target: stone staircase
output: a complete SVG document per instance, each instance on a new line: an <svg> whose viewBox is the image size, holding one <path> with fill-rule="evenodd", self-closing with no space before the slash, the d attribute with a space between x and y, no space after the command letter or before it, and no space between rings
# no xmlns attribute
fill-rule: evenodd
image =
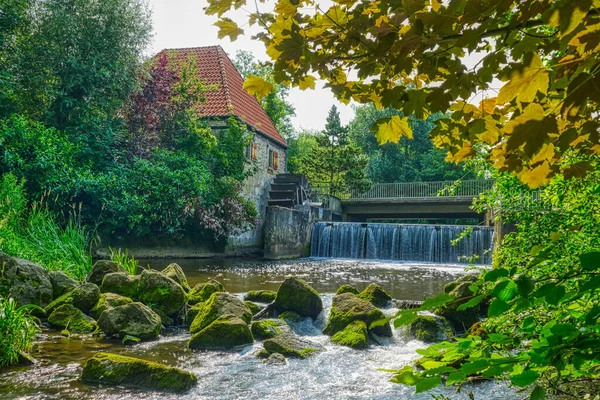
<svg viewBox="0 0 600 400"><path fill-rule="evenodd" d="M301 174L278 174L275 178L270 187L268 205L271 206L278 206L288 208L292 208L296 205L300 205L304 203L304 201L310 199L310 191L307 177Z"/></svg>

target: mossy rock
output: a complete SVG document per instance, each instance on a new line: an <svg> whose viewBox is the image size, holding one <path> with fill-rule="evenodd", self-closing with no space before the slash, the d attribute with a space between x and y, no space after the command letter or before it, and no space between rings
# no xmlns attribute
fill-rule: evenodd
<svg viewBox="0 0 600 400"><path fill-rule="evenodd" d="M448 339L454 336L451 326L445 318L437 316L425 315L418 315L414 321L409 326L410 337L427 343L431 343Z"/></svg>
<svg viewBox="0 0 600 400"><path fill-rule="evenodd" d="M234 315L224 315L219 318L203 329L193 335L188 344L189 348L194 350L203 349L228 349L248 345L253 343L254 339L248 324L240 318Z"/></svg>
<svg viewBox="0 0 600 400"><path fill-rule="evenodd" d="M196 317L202 310L204 306L205 302L201 302L194 305L188 309L186 317L186 325L191 325L191 324Z"/></svg>
<svg viewBox="0 0 600 400"><path fill-rule="evenodd" d="M173 316L181 311L186 302L186 293L180 284L160 272L152 270L145 270L141 272L138 290L138 300L150 306L154 309L162 311L166 316Z"/></svg>
<svg viewBox="0 0 600 400"><path fill-rule="evenodd" d="M184 392L197 384L197 376L189 372L162 364L131 357L108 353L98 353L84 363L81 381L105 384L131 386L147 389L163 391Z"/></svg>
<svg viewBox="0 0 600 400"><path fill-rule="evenodd" d="M248 324L251 320L253 315L251 311L240 298L230 294L221 292L217 292L212 294L210 298L204 304L204 306L199 314L194 319L190 327L190 331L193 335L207 327L213 322L219 318L226 315L233 315L238 317Z"/></svg>
<svg viewBox="0 0 600 400"><path fill-rule="evenodd" d="M167 266L162 272L166 276L172 279L181 285L183 289L187 292L191 289L189 285L185 274L180 266L176 263L172 263Z"/></svg>
<svg viewBox="0 0 600 400"><path fill-rule="evenodd" d="M226 291L221 283L212 279L207 282L202 284L198 284L189 292L188 297L188 303L191 305L196 304L202 302L206 302L214 293Z"/></svg>
<svg viewBox="0 0 600 400"><path fill-rule="evenodd" d="M290 311L286 311L278 315L278 319L282 320L283 321L287 324L289 325L293 325L302 323L305 319L307 317L304 317L294 312Z"/></svg>
<svg viewBox="0 0 600 400"><path fill-rule="evenodd" d="M132 299L113 293L102 293L98 301L94 307L90 310L90 315L96 319L98 319L103 312L111 308L131 303L133 302Z"/></svg>
<svg viewBox="0 0 600 400"><path fill-rule="evenodd" d="M91 270L86 277L86 281L95 284L99 286L102 284L104 278L107 274L112 273L118 272L127 273L124 267L116 262L109 260L98 260L93 266Z"/></svg>
<svg viewBox="0 0 600 400"><path fill-rule="evenodd" d="M254 315L255 315L263 309L258 305L255 303L251 301L244 301L244 305L245 303L251 311L254 317Z"/></svg>
<svg viewBox="0 0 600 400"><path fill-rule="evenodd" d="M43 308L47 306L53 299L53 288L48 271L39 265L29 261L9 256L6 253L0 252L0 290L4 296L9 296L13 298L19 306L33 304Z"/></svg>
<svg viewBox="0 0 600 400"><path fill-rule="evenodd" d="M473 295L468 287L478 279L477 275L472 274L468 274L460 277L454 281L449 283L444 286L444 293L450 294L451 292L459 298Z"/></svg>
<svg viewBox="0 0 600 400"><path fill-rule="evenodd" d="M262 340L272 338L279 335L286 334L291 334L292 332L289 326L284 322L278 319L260 319L252 322L251 326L251 330L255 339Z"/></svg>
<svg viewBox="0 0 600 400"><path fill-rule="evenodd" d="M108 293L106 292L115 293L130 298L133 300L137 300L137 296L140 278L140 275L131 275L126 272L116 272L112 273L109 273L105 275L100 288L102 293Z"/></svg>
<svg viewBox="0 0 600 400"><path fill-rule="evenodd" d="M244 300L248 301L264 303L270 303L274 301L278 293L270 290L256 290L254 291L250 291L244 296Z"/></svg>
<svg viewBox="0 0 600 400"><path fill-rule="evenodd" d="M55 299L75 289L79 284L79 282L65 274L64 272L56 270L57 271L49 271L50 280L52 284L53 290L53 295Z"/></svg>
<svg viewBox="0 0 600 400"><path fill-rule="evenodd" d="M368 329L369 333L376 334L374 335L385 337L392 337L393 335L392 329L389 322L388 318L384 319L375 321L368 325Z"/></svg>
<svg viewBox="0 0 600 400"><path fill-rule="evenodd" d="M278 312L292 311L302 316L315 318L319 315L323 308L321 299L316 290L311 287L308 283L301 279L293 277L289 277L283 282L278 291L275 301L275 307Z"/></svg>
<svg viewBox="0 0 600 400"><path fill-rule="evenodd" d="M379 285L375 283L371 283L361 292L357 296L372 303L376 307L386 307L391 305L392 297Z"/></svg>
<svg viewBox="0 0 600 400"><path fill-rule="evenodd" d="M357 295L360 293L359 290L354 287L350 285L341 285L336 292L336 295L344 293L352 293Z"/></svg>
<svg viewBox="0 0 600 400"><path fill-rule="evenodd" d="M141 339L155 339L159 335L161 327L161 321L160 316L147 306L138 302L127 304L109 309L103 312L98 320L98 324L101 330L108 336L117 335L122 338L127 335L139 337Z"/></svg>
<svg viewBox="0 0 600 400"><path fill-rule="evenodd" d="M368 347L368 334L367 325L362 321L353 321L341 331L338 332L333 335L331 340L335 343L341 345L346 346L357 349L363 349Z"/></svg>
<svg viewBox="0 0 600 400"><path fill-rule="evenodd" d="M478 321L472 325L468 330L466 333L467 336L477 336L484 340L488 338L488 334L485 330L481 322L479 321Z"/></svg>
<svg viewBox="0 0 600 400"><path fill-rule="evenodd" d="M262 359L268 359L268 358L271 354L270 352L265 349L261 349L256 355L257 358Z"/></svg>
<svg viewBox="0 0 600 400"><path fill-rule="evenodd" d="M330 313L327 324L322 332L331 336L342 330L351 323L355 321L363 321L368 326L377 321L385 320L386 318L382 311L377 308L369 301L359 298L355 294L347 292L334 296Z"/></svg>
<svg viewBox="0 0 600 400"><path fill-rule="evenodd" d="M287 360L284 355L283 355L279 353L272 353L274 354L270 354L268 358L264 361L265 364L270 365L285 365L287 364Z"/></svg>
<svg viewBox="0 0 600 400"><path fill-rule="evenodd" d="M90 283L82 283L73 290L56 299L45 308L46 314L51 314L55 309L65 304L72 304L86 314L90 314L91 310L99 301L101 293L97 285Z"/></svg>
<svg viewBox="0 0 600 400"><path fill-rule="evenodd" d="M48 322L54 329L68 329L69 332L78 333L89 333L94 332L97 328L96 321L82 312L82 311L70 304L64 304L54 309L48 318Z"/></svg>
<svg viewBox="0 0 600 400"><path fill-rule="evenodd" d="M474 324L480 320L479 313L479 309L476 307L463 310L458 310L458 307L466 302L466 299L459 299L446 304L443 307L436 309L434 313L439 316L444 317L451 325L456 332L465 332Z"/></svg>
<svg viewBox="0 0 600 400"><path fill-rule="evenodd" d="M160 317L162 325L165 327L168 327L176 325L175 320L172 318L168 316L161 310L152 308L155 313Z"/></svg>
<svg viewBox="0 0 600 400"><path fill-rule="evenodd" d="M271 353L279 353L287 357L296 358L306 358L318 352L326 350L323 346L317 343L292 335L281 335L265 340L263 343L264 348Z"/></svg>

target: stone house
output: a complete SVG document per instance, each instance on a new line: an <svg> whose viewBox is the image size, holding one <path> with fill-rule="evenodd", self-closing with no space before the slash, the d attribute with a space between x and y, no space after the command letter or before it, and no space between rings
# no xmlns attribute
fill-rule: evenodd
<svg viewBox="0 0 600 400"><path fill-rule="evenodd" d="M256 253L262 250L263 240L263 228L268 200L269 188L275 175L287 172L287 144L257 100L243 89L243 78L221 46L208 46L192 48L166 49L161 52L167 52L170 58L188 60L192 59L196 62L200 79L206 84L215 87L205 93L206 101L201 107L200 114L207 118L212 129L218 134L218 130L226 128L226 119L233 115L245 124L253 137L251 145L246 148L246 159L247 167L255 172L243 182L243 192L245 196L255 201L259 214L260 224L255 230L230 238L227 250L230 254Z"/></svg>

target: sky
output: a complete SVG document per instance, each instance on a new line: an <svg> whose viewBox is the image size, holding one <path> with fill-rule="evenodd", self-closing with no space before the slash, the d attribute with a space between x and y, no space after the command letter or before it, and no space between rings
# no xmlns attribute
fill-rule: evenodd
<svg viewBox="0 0 600 400"><path fill-rule="evenodd" d="M217 34L218 28L213 25L216 20L216 16L205 16L202 8L206 6L205 0L147 0L153 11L154 39L151 51L153 55L163 49L168 48L196 47L214 45L221 45L228 54L233 57L238 50L249 50L259 59L268 60L265 49L261 42L252 40L249 33L240 37L233 43L228 38L218 39ZM354 116L352 105L345 105L337 101L329 90L322 87L323 82L318 82L315 90L301 91L295 88L291 88L289 99L296 109L296 115L292 120L294 127L299 131L306 129L315 130L320 130L324 129L326 117L331 106L335 104L340 112L342 123L347 124ZM237 19L233 13L233 20L243 21L241 17Z"/></svg>

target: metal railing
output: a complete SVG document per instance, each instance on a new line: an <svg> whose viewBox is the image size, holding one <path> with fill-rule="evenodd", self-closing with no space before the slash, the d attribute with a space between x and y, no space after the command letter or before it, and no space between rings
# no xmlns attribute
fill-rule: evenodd
<svg viewBox="0 0 600 400"><path fill-rule="evenodd" d="M409 182L403 183L393 183L375 184L365 191L354 189L339 190L334 193L329 193L328 186L312 186L312 192L317 194L326 195L332 194L344 200L357 200L364 199L369 200L403 198L421 198L444 197L453 197L474 198L493 187L494 180L464 180L462 181Z"/></svg>

